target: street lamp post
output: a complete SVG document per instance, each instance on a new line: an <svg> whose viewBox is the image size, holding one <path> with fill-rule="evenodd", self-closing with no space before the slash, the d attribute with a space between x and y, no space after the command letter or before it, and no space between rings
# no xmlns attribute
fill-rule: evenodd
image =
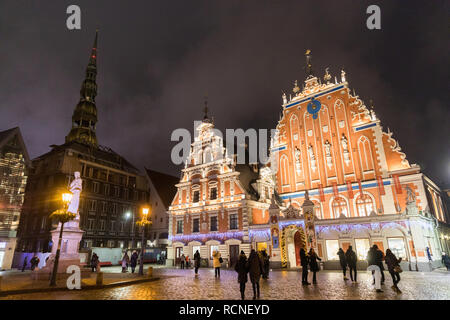
<svg viewBox="0 0 450 320"><path fill-rule="evenodd" d="M62 194L63 209L57 210L51 214L51 217L55 217L61 224L60 232L59 237L57 249L54 262L53 270L50 282L50 286L56 286L56 279L59 261L61 247L64 223L73 219L76 215L67 211L70 202L72 198L72 193L67 192Z"/></svg>
<svg viewBox="0 0 450 320"><path fill-rule="evenodd" d="M151 226L152 222L151 220L147 218L149 213L150 209L149 207L143 207L142 210L142 219L136 223L142 227L141 250L141 255L139 271L139 275L143 275L144 274L143 269L143 264L145 249L145 226L150 224Z"/></svg>
<svg viewBox="0 0 450 320"><path fill-rule="evenodd" d="M132 216L132 228L131 232L132 238L132 243L131 248L134 248L134 243L135 227L135 218L134 214L132 214L129 210L125 215L125 216L127 220Z"/></svg>

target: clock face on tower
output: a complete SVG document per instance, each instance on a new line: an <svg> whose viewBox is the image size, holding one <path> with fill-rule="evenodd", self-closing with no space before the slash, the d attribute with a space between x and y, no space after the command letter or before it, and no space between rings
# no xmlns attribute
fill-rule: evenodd
<svg viewBox="0 0 450 320"><path fill-rule="evenodd" d="M319 110L321 109L321 105L320 101L314 99L314 97L312 97L310 102L309 102L307 106L307 110L311 115L312 113L313 119L317 119Z"/></svg>

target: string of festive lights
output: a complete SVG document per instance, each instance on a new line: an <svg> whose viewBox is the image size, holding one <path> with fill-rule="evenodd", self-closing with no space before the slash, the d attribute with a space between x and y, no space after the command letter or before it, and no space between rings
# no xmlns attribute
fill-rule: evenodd
<svg viewBox="0 0 450 320"><path fill-rule="evenodd" d="M186 235L182 235L170 236L169 239L173 242L179 242L188 243L194 241L198 241L204 243L209 240L216 240L222 243L229 239L237 239L242 240L243 235L243 231L228 231L230 232L218 233L198 234Z"/></svg>
<svg viewBox="0 0 450 320"><path fill-rule="evenodd" d="M249 231L249 235L251 242L255 237L258 238L260 240L264 240L268 241L271 239L271 235L270 230L269 228L265 229L250 229Z"/></svg>

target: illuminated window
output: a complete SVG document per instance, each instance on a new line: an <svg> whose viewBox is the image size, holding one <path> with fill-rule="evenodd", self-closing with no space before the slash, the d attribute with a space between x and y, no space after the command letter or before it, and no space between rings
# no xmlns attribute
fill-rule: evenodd
<svg viewBox="0 0 450 320"><path fill-rule="evenodd" d="M257 251L259 251L266 250L267 253L267 244L266 242L257 242Z"/></svg>
<svg viewBox="0 0 450 320"><path fill-rule="evenodd" d="M387 238L388 246L388 247L397 258L401 258L405 259L407 258L406 253L405 245L404 240L403 238Z"/></svg>
<svg viewBox="0 0 450 320"><path fill-rule="evenodd" d="M332 205L333 213L335 218L340 218L338 217L342 214L346 216L347 217L348 216L347 205L346 201L341 197L337 197L333 200Z"/></svg>
<svg viewBox="0 0 450 320"><path fill-rule="evenodd" d="M360 194L356 200L356 205L358 214L360 217L365 216L369 216L372 211L374 211L374 206L371 197L366 194L362 194L361 196Z"/></svg>
<svg viewBox="0 0 450 320"><path fill-rule="evenodd" d="M339 249L339 244L338 240L326 240L327 258L329 260L337 260L339 259L337 253Z"/></svg>
<svg viewBox="0 0 450 320"><path fill-rule="evenodd" d="M370 248L370 244L369 239L355 239L356 255L357 253L358 260L365 260L367 256L367 254Z"/></svg>

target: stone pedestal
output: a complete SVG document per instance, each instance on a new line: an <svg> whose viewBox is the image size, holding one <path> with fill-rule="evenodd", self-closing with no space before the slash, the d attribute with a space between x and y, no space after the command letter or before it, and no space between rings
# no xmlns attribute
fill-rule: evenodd
<svg viewBox="0 0 450 320"><path fill-rule="evenodd" d="M58 279L67 277L69 275L65 272L70 265L75 265L80 266L79 245L84 231L80 230L78 216L76 219L65 223L63 231L60 254L58 265L57 274ZM61 222L55 230L51 231L53 245L51 254L48 258L46 264L43 268L32 273L32 277L37 280L40 279L50 279L51 274L53 271L54 264L59 238L61 227Z"/></svg>

